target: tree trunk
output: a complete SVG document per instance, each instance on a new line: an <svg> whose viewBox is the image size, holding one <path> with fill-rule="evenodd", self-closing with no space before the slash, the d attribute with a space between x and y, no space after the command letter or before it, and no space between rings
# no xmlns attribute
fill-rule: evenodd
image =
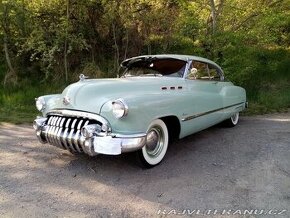
<svg viewBox="0 0 290 218"><path fill-rule="evenodd" d="M209 0L209 4L211 9L209 10L211 11L210 15L209 22L211 22L211 33L214 34L216 33L218 26L218 18L222 11L224 4L224 0L220 0L218 4L217 4L215 0Z"/></svg>
<svg viewBox="0 0 290 218"><path fill-rule="evenodd" d="M68 80L68 68L67 51L67 47L68 41L67 43L68 39L67 41L68 35L69 15L69 0L67 0L66 15L66 30L65 35L64 52L64 63L65 79L66 83Z"/></svg>
<svg viewBox="0 0 290 218"><path fill-rule="evenodd" d="M4 30L4 50L6 62L9 69L9 70L4 79L4 86L5 86L9 78L14 78L14 81L12 82L16 83L17 81L17 76L16 72L13 67L11 63L11 61L8 48L7 36Z"/></svg>
<svg viewBox="0 0 290 218"><path fill-rule="evenodd" d="M212 34L214 34L216 30L216 10L215 1L213 0L209 0L210 4L211 11L211 15L209 16L211 16L212 28Z"/></svg>
<svg viewBox="0 0 290 218"><path fill-rule="evenodd" d="M5 59L9 70L5 76L3 84L5 86L8 80L11 79L12 82L15 83L17 82L17 76L16 72L13 67L11 61L9 53L8 45L8 41L9 25L10 25L9 18L9 14L8 9L6 4L5 3L3 10L3 20L1 24L2 24L1 26L3 30L4 39L3 48L4 46Z"/></svg>
<svg viewBox="0 0 290 218"><path fill-rule="evenodd" d="M119 47L117 42L116 33L116 27L114 22L112 26L113 33L113 37L115 48L116 53L115 54L115 69L114 69L116 73L118 73L119 65L120 65L119 62L120 62L119 60L120 56L119 51Z"/></svg>
<svg viewBox="0 0 290 218"><path fill-rule="evenodd" d="M129 40L129 36L128 29L126 29L126 41L125 46L124 57L124 61L127 57L128 48Z"/></svg>

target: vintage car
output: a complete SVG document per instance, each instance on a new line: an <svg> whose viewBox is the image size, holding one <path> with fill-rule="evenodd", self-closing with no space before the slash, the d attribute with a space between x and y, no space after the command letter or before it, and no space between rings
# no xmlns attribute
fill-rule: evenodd
<svg viewBox="0 0 290 218"><path fill-rule="evenodd" d="M152 55L134 57L123 61L121 65L124 70L122 78L102 79L88 79L82 74L79 81L70 85L60 94L42 96L36 99L36 108L42 112L42 116L36 118L33 125L39 140L43 143L48 143L74 153L83 153L93 156L98 154L117 155L127 152L136 152L137 160L145 167L152 167L160 163L165 155L170 141L182 138L222 122L228 126L236 126L239 120L239 112L247 108L246 93L244 89L235 85L225 79L222 69L214 62L201 57L180 55Z"/></svg>

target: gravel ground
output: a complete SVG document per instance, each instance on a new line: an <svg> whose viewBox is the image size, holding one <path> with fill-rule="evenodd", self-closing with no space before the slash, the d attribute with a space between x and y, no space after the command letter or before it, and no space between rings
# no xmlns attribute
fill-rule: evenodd
<svg viewBox="0 0 290 218"><path fill-rule="evenodd" d="M83 155L74 156L68 152L49 145L43 145L38 142L31 126L21 125L1 124L0 130L0 217L7 217L177 217L189 216L196 217L272 217L274 212L276 217L290 217L290 113L250 117L242 117L238 126L230 129L218 127L214 127L185 138L171 145L164 161L157 167L147 170L140 169L136 164L132 153L119 156L98 156L94 158ZM240 215L248 211L253 215Z"/></svg>

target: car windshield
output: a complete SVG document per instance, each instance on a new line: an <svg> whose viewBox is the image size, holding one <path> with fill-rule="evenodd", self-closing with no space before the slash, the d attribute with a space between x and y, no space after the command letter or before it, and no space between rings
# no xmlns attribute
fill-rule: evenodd
<svg viewBox="0 0 290 218"><path fill-rule="evenodd" d="M145 58L141 59L138 59L134 60L134 59L127 63L125 71L123 74L123 77L142 76L154 76L159 77L163 76L170 77L183 77L184 72L186 67L186 61L171 58L161 59L151 58L143 59Z"/></svg>

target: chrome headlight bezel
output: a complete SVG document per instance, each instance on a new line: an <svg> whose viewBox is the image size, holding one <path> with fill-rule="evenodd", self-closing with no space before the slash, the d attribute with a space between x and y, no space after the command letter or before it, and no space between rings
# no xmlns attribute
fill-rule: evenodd
<svg viewBox="0 0 290 218"><path fill-rule="evenodd" d="M41 112L43 112L44 111L46 107L46 103L44 98L43 97L39 97L35 99L36 101L36 108Z"/></svg>
<svg viewBox="0 0 290 218"><path fill-rule="evenodd" d="M123 100L125 99L118 99L113 101L112 102L112 111L114 116L118 119L120 119L126 116L127 116L129 109L129 108L125 101Z"/></svg>

